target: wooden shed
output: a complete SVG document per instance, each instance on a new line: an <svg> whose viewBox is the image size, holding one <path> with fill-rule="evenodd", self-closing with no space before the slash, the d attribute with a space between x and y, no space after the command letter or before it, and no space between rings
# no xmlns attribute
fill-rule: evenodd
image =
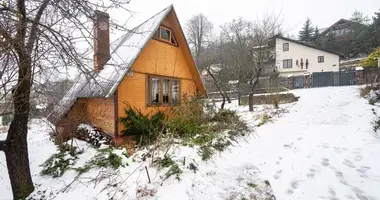
<svg viewBox="0 0 380 200"><path fill-rule="evenodd" d="M192 96L197 94L206 95L204 88L173 6L171 5L128 32L111 44L109 37L109 16L105 13L98 11L95 14L94 43L94 72L89 74L82 74L78 77L77 81L49 115L48 120L56 125L57 134L68 134L76 131L77 125L81 123L88 123L102 130L110 136L117 142L122 139L121 132L124 128L118 120L125 115L124 109L127 103L146 114L164 110L181 103L181 97L186 94Z"/></svg>

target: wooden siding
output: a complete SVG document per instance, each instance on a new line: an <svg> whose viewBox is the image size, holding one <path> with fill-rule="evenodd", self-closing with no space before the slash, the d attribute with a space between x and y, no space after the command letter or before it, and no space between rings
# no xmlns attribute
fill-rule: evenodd
<svg viewBox="0 0 380 200"><path fill-rule="evenodd" d="M186 94L189 95L194 95L196 91L196 87L194 82L192 79L193 77L190 71L186 60L183 55L181 48L166 44L156 40L152 39L131 68L133 72L133 76L125 76L118 88L118 111L119 117L125 117L125 113L126 103L140 110L145 114L151 114L160 111L169 110L171 107L147 106L147 75L150 74L179 78L181 86L180 90L182 95ZM123 125L119 122L119 133L124 129Z"/></svg>
<svg viewBox="0 0 380 200"><path fill-rule="evenodd" d="M82 100L77 100L73 106L72 106L70 111L57 123L56 127L56 131L58 135L59 135L57 139L62 141L63 142L69 139L71 135L72 135L76 132L77 126L81 123L85 123L89 120L87 120L86 111L86 102Z"/></svg>
<svg viewBox="0 0 380 200"><path fill-rule="evenodd" d="M114 119L115 117L114 102L113 98L88 98L90 99L86 99L87 115L89 122L90 122L95 126L102 129L102 130L108 134L113 136L114 135L115 127L115 123Z"/></svg>
<svg viewBox="0 0 380 200"><path fill-rule="evenodd" d="M77 100L65 117L60 120L57 125L57 132L66 135L71 134L76 131L77 126L81 123L88 123L93 125L101 129L106 133L112 136L114 135L115 121L114 103L113 98L89 98L87 99L81 99Z"/></svg>

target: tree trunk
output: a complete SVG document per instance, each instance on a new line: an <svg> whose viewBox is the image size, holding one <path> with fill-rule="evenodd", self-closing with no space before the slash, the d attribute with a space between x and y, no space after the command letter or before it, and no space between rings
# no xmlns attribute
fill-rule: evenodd
<svg viewBox="0 0 380 200"><path fill-rule="evenodd" d="M226 97L228 103L231 103L231 100L226 91L223 89L225 97Z"/></svg>
<svg viewBox="0 0 380 200"><path fill-rule="evenodd" d="M240 82L239 84L240 80L237 85L237 88L238 102L239 107L241 105L241 101L240 90Z"/></svg>
<svg viewBox="0 0 380 200"><path fill-rule="evenodd" d="M224 95L222 95L222 101L221 108L219 109L224 109L226 99Z"/></svg>
<svg viewBox="0 0 380 200"><path fill-rule="evenodd" d="M27 135L27 124L28 118L20 115L15 115L15 117L11 123L10 127L8 131L8 136L6 142L5 156L6 156L7 167L12 189L14 199L25 199L30 193L34 191L34 187L31 176L30 171L28 154Z"/></svg>
<svg viewBox="0 0 380 200"><path fill-rule="evenodd" d="M249 94L249 111L253 111L253 94L251 91Z"/></svg>
<svg viewBox="0 0 380 200"><path fill-rule="evenodd" d="M12 188L14 199L24 199L35 189L32 181L29 164L27 138L28 126L27 128L28 121L30 104L29 100L31 85L31 61L30 57L23 54L20 58L19 75L17 85L13 91L14 117L10 125L5 143L5 148L1 149L5 152L6 157L8 172Z"/></svg>

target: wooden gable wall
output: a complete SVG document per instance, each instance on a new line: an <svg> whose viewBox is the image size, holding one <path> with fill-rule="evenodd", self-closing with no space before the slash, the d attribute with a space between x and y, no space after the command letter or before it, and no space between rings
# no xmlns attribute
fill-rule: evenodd
<svg viewBox="0 0 380 200"><path fill-rule="evenodd" d="M188 51L186 42L178 25L173 11L171 11L167 17L163 20L162 25L171 28L174 34L178 44L178 47L153 39L150 40L131 68L131 73L125 76L119 85L117 90L118 100L118 106L117 110L119 118L125 116L124 108L126 108L125 102L142 111L142 113L147 114L157 112L158 110L163 111L171 108L169 107L160 107L156 106L152 107L147 105L147 75L157 75L177 78L180 79L181 89L180 87L181 94L194 95L196 92L198 87L195 81L195 78L199 78L197 74L197 70L191 67L193 61L191 55L190 56L184 51ZM118 130L119 134L124 129L123 125L119 123Z"/></svg>

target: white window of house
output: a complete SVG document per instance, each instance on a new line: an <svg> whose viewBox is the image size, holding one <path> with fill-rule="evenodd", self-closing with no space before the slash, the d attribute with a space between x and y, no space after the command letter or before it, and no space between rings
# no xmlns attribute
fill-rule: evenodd
<svg viewBox="0 0 380 200"><path fill-rule="evenodd" d="M324 63L324 56L318 56L318 63Z"/></svg>
<svg viewBox="0 0 380 200"><path fill-rule="evenodd" d="M283 61L283 68L292 68L292 59L286 59L284 60Z"/></svg>
<svg viewBox="0 0 380 200"><path fill-rule="evenodd" d="M289 43L283 43L283 51L289 51Z"/></svg>
<svg viewBox="0 0 380 200"><path fill-rule="evenodd" d="M148 76L148 80L147 81L148 85L147 90L148 100L147 104L150 105L156 105L165 106L176 105L180 103L180 80L175 78L164 77L158 76Z"/></svg>

